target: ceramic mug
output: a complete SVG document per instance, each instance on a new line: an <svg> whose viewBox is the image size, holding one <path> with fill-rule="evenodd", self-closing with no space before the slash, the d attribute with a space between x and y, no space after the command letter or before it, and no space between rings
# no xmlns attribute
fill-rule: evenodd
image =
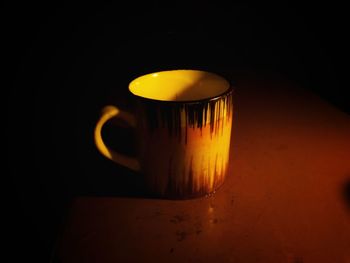
<svg viewBox="0 0 350 263"><path fill-rule="evenodd" d="M201 196L215 192L223 183L228 172L231 132L233 113L233 88L227 80L220 76L210 72L195 70L169 70L143 75L130 82L129 89L136 102L136 115L122 111L114 106L107 106L103 109L102 114L96 125L95 132L95 143L99 151L106 157L119 164L127 167L144 175L146 184L151 193L159 197L174 199L183 199ZM106 146L101 136L101 130L104 124L112 118L120 118L136 129L138 154L137 158L132 158L116 152Z"/></svg>

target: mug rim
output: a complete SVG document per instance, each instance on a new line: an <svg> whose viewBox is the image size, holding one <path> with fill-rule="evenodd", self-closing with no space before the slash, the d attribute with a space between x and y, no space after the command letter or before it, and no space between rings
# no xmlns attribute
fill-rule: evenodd
<svg viewBox="0 0 350 263"><path fill-rule="evenodd" d="M168 104L194 104L213 101L218 100L231 94L234 92L234 86L231 81L230 81L226 78L214 72L202 70L192 69L177 69L175 70L167 70L154 72L153 72L139 76L131 81L130 82L128 86L129 93L133 96L141 100L143 100L155 103ZM150 98L149 98L134 94L130 89L130 84L135 80L140 77L157 73L173 71L176 71L176 70L189 70L198 71L207 73L214 74L225 80L228 84L228 89L223 92L214 96L211 97L194 100L178 100L180 101L172 100L161 100Z"/></svg>

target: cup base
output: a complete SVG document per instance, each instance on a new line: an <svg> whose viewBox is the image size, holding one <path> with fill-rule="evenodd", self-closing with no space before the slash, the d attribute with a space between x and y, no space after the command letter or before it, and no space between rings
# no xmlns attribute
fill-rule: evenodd
<svg viewBox="0 0 350 263"><path fill-rule="evenodd" d="M168 193L162 194L151 192L149 192L149 195L153 198L159 199L178 200L187 200L194 199L205 198L209 197L213 195L221 188L224 183L224 181L222 181L215 187L213 191L207 192L201 192L201 191L193 193L194 192L181 195L174 193Z"/></svg>

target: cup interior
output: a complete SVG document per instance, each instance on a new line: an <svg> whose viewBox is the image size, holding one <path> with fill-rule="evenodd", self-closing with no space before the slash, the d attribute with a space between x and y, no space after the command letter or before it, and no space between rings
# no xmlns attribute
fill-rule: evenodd
<svg viewBox="0 0 350 263"><path fill-rule="evenodd" d="M214 98L224 93L229 89L230 85L226 79L216 74L209 72L197 70L171 70L169 71L163 71L144 75L133 80L129 85L129 89L131 93L137 96L149 99L161 101L194 101Z"/></svg>

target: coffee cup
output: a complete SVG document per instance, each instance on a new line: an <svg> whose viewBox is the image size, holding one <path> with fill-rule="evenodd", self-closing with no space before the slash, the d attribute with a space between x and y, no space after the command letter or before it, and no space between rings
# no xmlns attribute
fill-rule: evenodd
<svg viewBox="0 0 350 263"><path fill-rule="evenodd" d="M138 77L130 82L129 90L135 100L135 115L121 110L115 105L109 105L104 108L95 128L95 143L99 151L106 157L114 162L140 173L144 176L146 187L152 195L163 198L174 199L184 199L203 196L214 193L224 182L228 172L232 121L233 117L233 86L223 77L212 72L183 69L155 72ZM102 126L112 118L119 118L135 129L137 150L137 157L126 156L106 146L101 135Z"/></svg>

